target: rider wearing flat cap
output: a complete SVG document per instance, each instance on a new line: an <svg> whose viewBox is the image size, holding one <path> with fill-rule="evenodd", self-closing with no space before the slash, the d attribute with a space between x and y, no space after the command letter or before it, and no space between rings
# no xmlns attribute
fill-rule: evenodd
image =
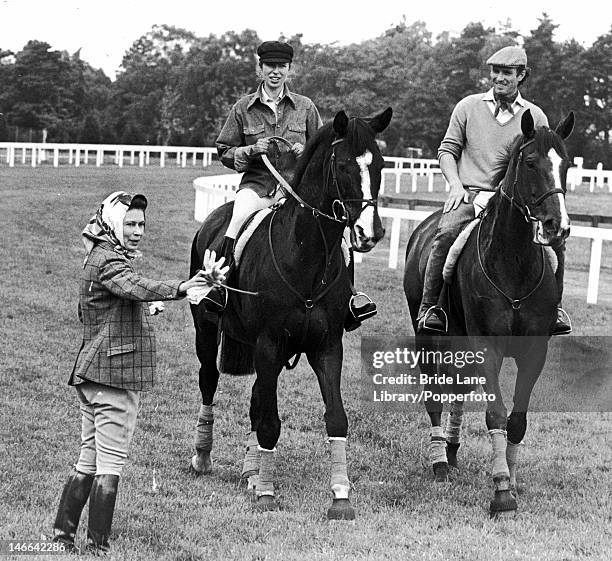
<svg viewBox="0 0 612 561"><path fill-rule="evenodd" d="M235 239L243 223L252 213L270 206L284 196L284 192L265 165L261 157L265 153L278 172L291 184L297 156L301 155L305 144L322 124L318 110L309 98L290 91L286 83L293 59L294 50L288 43L277 41L266 41L259 45L256 52L259 58L258 75L261 81L256 91L243 97L233 106L216 142L219 157L224 165L243 174L234 203L232 218L225 234L221 252L227 263L233 268L232 253ZM212 290L204 299L207 310L219 313L224 310L227 302L227 290L221 287ZM377 306L371 302L358 308L351 305L352 316L356 321L346 325L347 330L359 327L359 320L374 314ZM292 143L291 152L282 154L270 137L281 137Z"/></svg>
<svg viewBox="0 0 612 561"><path fill-rule="evenodd" d="M443 283L442 270L450 247L460 232L486 205L496 188L491 182L503 152L521 131L521 116L528 108L533 116L535 127L548 126L548 120L541 109L521 96L519 87L529 75L526 52L521 47L507 46L494 53L486 62L490 67L492 86L487 92L470 95L458 102L453 111L447 131L437 153L441 169L450 186L450 194L445 203L426 268L422 300L418 315L418 332L447 332L447 319L444 310L437 305ZM571 332L571 322L559 303L557 320L551 334L558 335ZM563 288L564 258L565 245L555 249L558 261L556 279L560 296Z"/></svg>

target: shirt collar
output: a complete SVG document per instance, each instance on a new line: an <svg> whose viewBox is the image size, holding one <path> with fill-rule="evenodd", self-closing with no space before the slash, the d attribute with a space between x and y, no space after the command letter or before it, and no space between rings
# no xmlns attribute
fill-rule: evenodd
<svg viewBox="0 0 612 561"><path fill-rule="evenodd" d="M494 97L494 91L492 87L491 89L486 92L482 96L482 100L495 103L496 101ZM517 104L523 107L526 105L524 98L521 95L519 90L517 96L512 105Z"/></svg>
<svg viewBox="0 0 612 561"><path fill-rule="evenodd" d="M263 87L263 82L261 82L258 87L257 91L251 94L251 98L246 109L250 109L257 100L262 101L260 102L265 103L264 99L265 99ZM279 96L279 101L283 99L287 98L294 107L296 107L296 103L294 95L289 89L286 83L284 85L283 95Z"/></svg>

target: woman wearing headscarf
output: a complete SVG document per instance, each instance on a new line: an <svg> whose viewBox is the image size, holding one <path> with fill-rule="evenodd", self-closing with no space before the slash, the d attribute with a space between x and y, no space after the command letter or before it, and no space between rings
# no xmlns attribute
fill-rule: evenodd
<svg viewBox="0 0 612 561"><path fill-rule="evenodd" d="M80 455L64 486L54 526L54 541L63 543L67 551L76 551L74 540L81 513L89 496L89 514L86 549L97 554L110 552L109 540L118 486L136 424L140 393L153 388L156 357L155 335L145 309L145 302L154 303L149 313L153 314L164 309L160 301L182 298L188 291L204 293L211 288L211 283L224 281L226 269L215 263L215 254L207 254L203 269L188 280L153 280L136 273L131 262L140 255L139 246L145 231L145 214L147 199L142 195L118 191L108 196L82 232L86 255L80 281L79 318L83 325L83 339L68 383L75 388L79 400L82 423Z"/></svg>

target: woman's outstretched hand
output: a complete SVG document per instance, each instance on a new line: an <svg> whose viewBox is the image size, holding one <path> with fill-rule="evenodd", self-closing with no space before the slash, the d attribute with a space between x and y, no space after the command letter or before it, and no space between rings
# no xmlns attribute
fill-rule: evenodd
<svg viewBox="0 0 612 561"><path fill-rule="evenodd" d="M202 268L190 279L180 284L179 289L179 293L186 293L189 291L194 291L207 293L214 284L223 283L226 279L227 273L229 270L229 266L223 266L225 262L225 258L221 257L217 260L215 252L207 249L204 256Z"/></svg>

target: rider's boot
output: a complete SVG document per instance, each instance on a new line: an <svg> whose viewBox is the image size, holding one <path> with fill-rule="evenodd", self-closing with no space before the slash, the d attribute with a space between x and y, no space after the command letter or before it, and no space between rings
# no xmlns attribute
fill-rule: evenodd
<svg viewBox="0 0 612 561"><path fill-rule="evenodd" d="M561 299L563 291L564 268L565 254L565 243L560 246L553 249L557 257L557 270L555 273L555 278L557 285L559 297L559 305L558 305L556 322L551 331L551 335L562 335L571 333L572 329L571 321L568 314L561 306Z"/></svg>
<svg viewBox="0 0 612 561"><path fill-rule="evenodd" d="M64 486L53 528L53 541L64 544L66 552L76 552L75 539L77 529L83 508L89 496L94 479L93 475L85 474L78 472L74 467Z"/></svg>
<svg viewBox="0 0 612 561"><path fill-rule="evenodd" d="M443 239L440 240L436 239L433 244L428 260L425 273L423 293L417 319L417 333L446 333L448 328L448 320L445 312L441 307L437 306L438 299L443 285L443 278L442 273L450 243L445 243Z"/></svg>
<svg viewBox="0 0 612 561"><path fill-rule="evenodd" d="M228 296L228 292L226 288L221 286L214 286L203 299L207 311L220 314L224 311L227 304ZM225 236L223 240L220 255L225 258L225 265L229 265L229 269L225 278L229 278L235 267L233 256L233 251L234 239L227 236Z"/></svg>

